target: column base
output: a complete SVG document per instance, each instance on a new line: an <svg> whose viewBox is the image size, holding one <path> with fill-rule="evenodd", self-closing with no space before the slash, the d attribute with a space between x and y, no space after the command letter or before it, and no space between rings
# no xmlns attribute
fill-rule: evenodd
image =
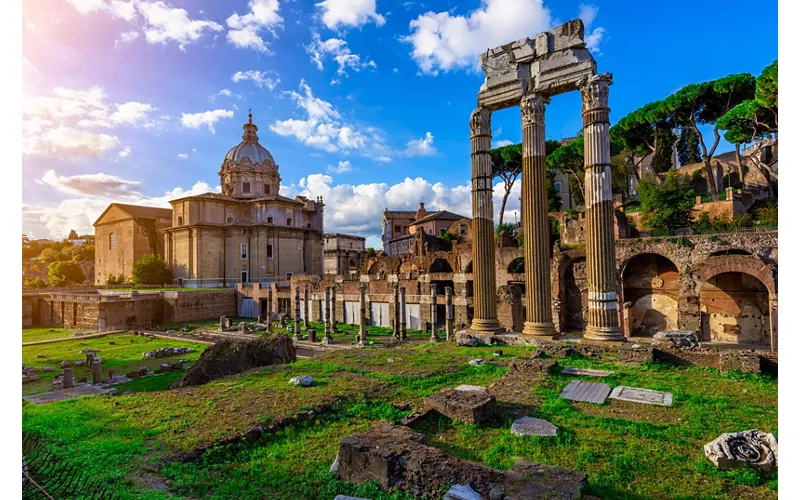
<svg viewBox="0 0 800 500"><path fill-rule="evenodd" d="M357 342L357 345L363 347L367 346L368 344L366 340L361 340Z"/></svg>
<svg viewBox="0 0 800 500"><path fill-rule="evenodd" d="M619 328L613 327L597 327L587 326L583 336L584 340L607 342L621 342L627 340Z"/></svg>
<svg viewBox="0 0 800 500"><path fill-rule="evenodd" d="M332 344L333 342L333 341L332 337L328 336L326 336L322 338L321 342L324 344Z"/></svg>
<svg viewBox="0 0 800 500"><path fill-rule="evenodd" d="M541 323L525 322L524 327L522 333L523 335L538 336L546 336L553 337L558 335L558 333L555 329L553 322Z"/></svg>
<svg viewBox="0 0 800 500"><path fill-rule="evenodd" d="M473 332L477 333L490 334L499 333L506 330L502 327L497 319L473 319L472 323L468 329L468 332Z"/></svg>

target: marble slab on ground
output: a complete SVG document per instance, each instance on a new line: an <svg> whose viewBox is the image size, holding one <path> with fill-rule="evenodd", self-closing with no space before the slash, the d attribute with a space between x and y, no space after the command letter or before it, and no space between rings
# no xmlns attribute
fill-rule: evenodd
<svg viewBox="0 0 800 500"><path fill-rule="evenodd" d="M512 435L527 436L557 436L558 427L547 421L546 420L525 416L513 422L511 429Z"/></svg>
<svg viewBox="0 0 800 500"><path fill-rule="evenodd" d="M672 393L624 386L616 386L610 395L610 398L620 400L654 405L667 406L672 406Z"/></svg>
<svg viewBox="0 0 800 500"><path fill-rule="evenodd" d="M576 380L569 383L559 396L569 400L595 403L599 404L603 403L611 391L611 389L607 384L601 383L588 382L581 380Z"/></svg>
<svg viewBox="0 0 800 500"><path fill-rule="evenodd" d="M100 395L109 394L109 391L100 387L99 385L86 384L77 386L73 388L59 390L23 397L23 399L34 404L40 404L76 398L81 396Z"/></svg>
<svg viewBox="0 0 800 500"><path fill-rule="evenodd" d="M599 377L604 377L609 376L614 374L616 372L605 370L595 369L577 368L573 368L567 367L562 369L562 374L573 375L581 375Z"/></svg>

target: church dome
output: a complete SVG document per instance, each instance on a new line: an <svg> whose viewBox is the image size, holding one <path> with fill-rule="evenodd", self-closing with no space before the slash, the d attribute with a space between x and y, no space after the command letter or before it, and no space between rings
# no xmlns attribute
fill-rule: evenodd
<svg viewBox="0 0 800 500"><path fill-rule="evenodd" d="M258 143L257 127L252 121L252 113L250 113L248 123L243 126L244 132L242 138L242 142L230 149L226 155L225 160L229 160L234 163L239 163L243 158L247 157L254 164L258 164L266 161L274 165L274 159L270 152Z"/></svg>

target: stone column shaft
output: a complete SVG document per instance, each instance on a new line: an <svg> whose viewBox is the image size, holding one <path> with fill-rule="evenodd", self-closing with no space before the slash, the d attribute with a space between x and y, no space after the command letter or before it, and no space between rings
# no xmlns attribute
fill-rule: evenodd
<svg viewBox="0 0 800 500"><path fill-rule="evenodd" d="M65 389L74 388L74 382L73 367L69 366L64 368L63 377L62 379L63 383L62 387Z"/></svg>
<svg viewBox="0 0 800 500"><path fill-rule="evenodd" d="M497 307L495 265L495 251L492 192L493 194L491 159L491 113L487 108L479 107L472 114L470 119L472 175L472 222L473 292L474 315L470 329L477 332L493 334L502 330L497 317Z"/></svg>
<svg viewBox="0 0 800 500"><path fill-rule="evenodd" d="M548 98L539 94L532 94L524 96L520 105L522 121L522 177L521 181L523 233L524 239L524 261L526 288L526 318L522 334L554 336L556 332L553 324L551 302L550 263L550 226L548 215L545 134L545 105L549 102Z"/></svg>
<svg viewBox="0 0 800 500"><path fill-rule="evenodd" d="M401 338L400 329L399 290L399 286L397 282L394 282L392 286L393 294L393 336L397 338Z"/></svg>
<svg viewBox="0 0 800 500"><path fill-rule="evenodd" d="M445 287L446 305L446 340L451 341L455 340L454 335L454 319L453 292L450 287Z"/></svg>
<svg viewBox="0 0 800 500"><path fill-rule="evenodd" d="M268 287L267 300L267 328L270 333L273 331L272 320L272 313L273 309L272 307L273 295L272 286Z"/></svg>
<svg viewBox="0 0 800 500"><path fill-rule="evenodd" d="M309 317L310 313L309 296L309 288L307 284L304 288L304 307L303 326L305 329L309 329Z"/></svg>
<svg viewBox="0 0 800 500"><path fill-rule="evenodd" d="M609 126L608 88L611 84L611 74L606 73L588 78L581 86L584 125L585 199L586 212L585 227L588 299L588 319L584 338L591 340L608 341L619 341L625 338L619 327L614 229L615 223L611 179L611 164Z"/></svg>
<svg viewBox="0 0 800 500"><path fill-rule="evenodd" d="M325 287L325 337L329 337L331 333L331 291L330 287Z"/></svg>
<svg viewBox="0 0 800 500"><path fill-rule="evenodd" d="M295 309L294 328L294 332L296 338L299 335L300 329L300 289L299 285L295 285Z"/></svg>
<svg viewBox="0 0 800 500"><path fill-rule="evenodd" d="M331 321L330 319L331 327L331 332L336 331L336 324L337 320L336 315L336 292L335 285L330 287L331 293L330 309L331 315Z"/></svg>
<svg viewBox="0 0 800 500"><path fill-rule="evenodd" d="M406 317L406 288L402 287L400 290L400 336L404 341L407 337L407 333L406 328L407 328Z"/></svg>
<svg viewBox="0 0 800 500"><path fill-rule="evenodd" d="M437 287L435 284L431 284L431 304L430 308L431 326L431 341L435 342L439 340L437 332Z"/></svg>
<svg viewBox="0 0 800 500"><path fill-rule="evenodd" d="M359 301L360 308L359 329L359 344L364 345L366 344L367 331L366 326L366 287L364 283L360 283L359 290L360 294Z"/></svg>
<svg viewBox="0 0 800 500"><path fill-rule="evenodd" d="M102 383L102 365L101 361L95 360L92 365L92 384L96 385Z"/></svg>

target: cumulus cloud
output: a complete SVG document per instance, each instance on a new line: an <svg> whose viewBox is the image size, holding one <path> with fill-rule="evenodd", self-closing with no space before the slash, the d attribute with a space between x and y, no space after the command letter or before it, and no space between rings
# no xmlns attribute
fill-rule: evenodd
<svg viewBox="0 0 800 500"><path fill-rule="evenodd" d="M433 144L434 138L431 132L426 132L425 137L408 142L405 151L406 156L431 156L435 155L437 151Z"/></svg>
<svg viewBox="0 0 800 500"><path fill-rule="evenodd" d="M326 170L330 173L346 173L352 171L352 169L349 159L344 161L339 161L336 166L329 165Z"/></svg>
<svg viewBox="0 0 800 500"><path fill-rule="evenodd" d="M344 39L332 38L323 41L318 33L314 32L312 35L312 42L305 47L306 52L311 56L311 60L316 64L319 70L324 70L323 60L328 59L333 59L338 65L337 76L348 76L347 69L350 69L356 72L368 68L377 68L376 63L370 59L362 60L361 56L352 52ZM331 83L338 83L338 79L334 79Z"/></svg>
<svg viewBox="0 0 800 500"><path fill-rule="evenodd" d="M181 118L182 127L198 129L205 125L211 133L215 133L214 123L223 118L231 118L233 115L233 111L229 110L215 109L217 110L194 113L182 113Z"/></svg>
<svg viewBox="0 0 800 500"><path fill-rule="evenodd" d="M177 8L162 1L134 0L127 1L121 0L67 0L80 13L85 15L95 12L107 12L114 18L125 20L145 35L145 38L150 44L176 42L181 51L185 50L185 46L198 41L208 32L218 32L224 29L220 24L207 20L193 19L185 9ZM116 46L133 41L140 34L135 30L123 33L115 42Z"/></svg>
<svg viewBox="0 0 800 500"><path fill-rule="evenodd" d="M198 181L188 190L178 187L164 193L160 196L146 196L132 190L111 196L107 193L89 194L76 198L69 198L52 205L22 205L23 225L23 233L36 238L45 237L56 239L64 239L72 228L80 234L94 232L93 224L110 203L115 202L166 208L170 208L169 200L210 192L221 192L220 186L212 187L206 182ZM53 179L67 179L57 184L63 188L63 184L70 184L72 177L61 177L53 173ZM104 176L117 179L123 184L135 182L104 174L94 174L95 177ZM113 182L107 182L105 186L112 186Z"/></svg>
<svg viewBox="0 0 800 500"><path fill-rule="evenodd" d="M596 6L581 4L579 7L579 13L578 17L583 21L585 30L584 40L588 49L593 52L599 53L599 44L602 42L605 31L603 27L598 27L592 30L593 23L600 9Z"/></svg>
<svg viewBox="0 0 800 500"><path fill-rule="evenodd" d="M189 155L185 153L180 153L176 156L181 159L187 159Z"/></svg>
<svg viewBox="0 0 800 500"><path fill-rule="evenodd" d="M41 179L37 182L54 187L57 191L72 195L108 197L131 196L138 195L140 182L123 179L117 176L102 173L94 174L84 174L69 176L60 176L52 169L47 171Z"/></svg>
<svg viewBox="0 0 800 500"><path fill-rule="evenodd" d="M251 0L248 4L249 11L246 15L232 14L226 21L229 30L227 34L227 41L238 48L247 48L266 53L271 53L267 44L261 36L261 31L267 31L277 38L275 28L282 26L283 20L278 12L280 7L278 0Z"/></svg>
<svg viewBox="0 0 800 500"><path fill-rule="evenodd" d="M118 140L116 136L99 133L95 133L63 126L46 129L34 135L26 135L23 139L23 156L46 156L67 159L102 157L107 152L116 148Z"/></svg>
<svg viewBox="0 0 800 500"><path fill-rule="evenodd" d="M330 29L357 27L362 26L370 22L374 22L378 26L382 26L386 23L383 15L376 12L376 0L325 0L315 5L321 13L323 24Z"/></svg>
<svg viewBox="0 0 800 500"><path fill-rule="evenodd" d="M232 81L237 83L243 81L252 81L256 86L273 90L280 82L280 78L278 73L272 70L264 71L249 70L247 71L238 71L231 77Z"/></svg>

